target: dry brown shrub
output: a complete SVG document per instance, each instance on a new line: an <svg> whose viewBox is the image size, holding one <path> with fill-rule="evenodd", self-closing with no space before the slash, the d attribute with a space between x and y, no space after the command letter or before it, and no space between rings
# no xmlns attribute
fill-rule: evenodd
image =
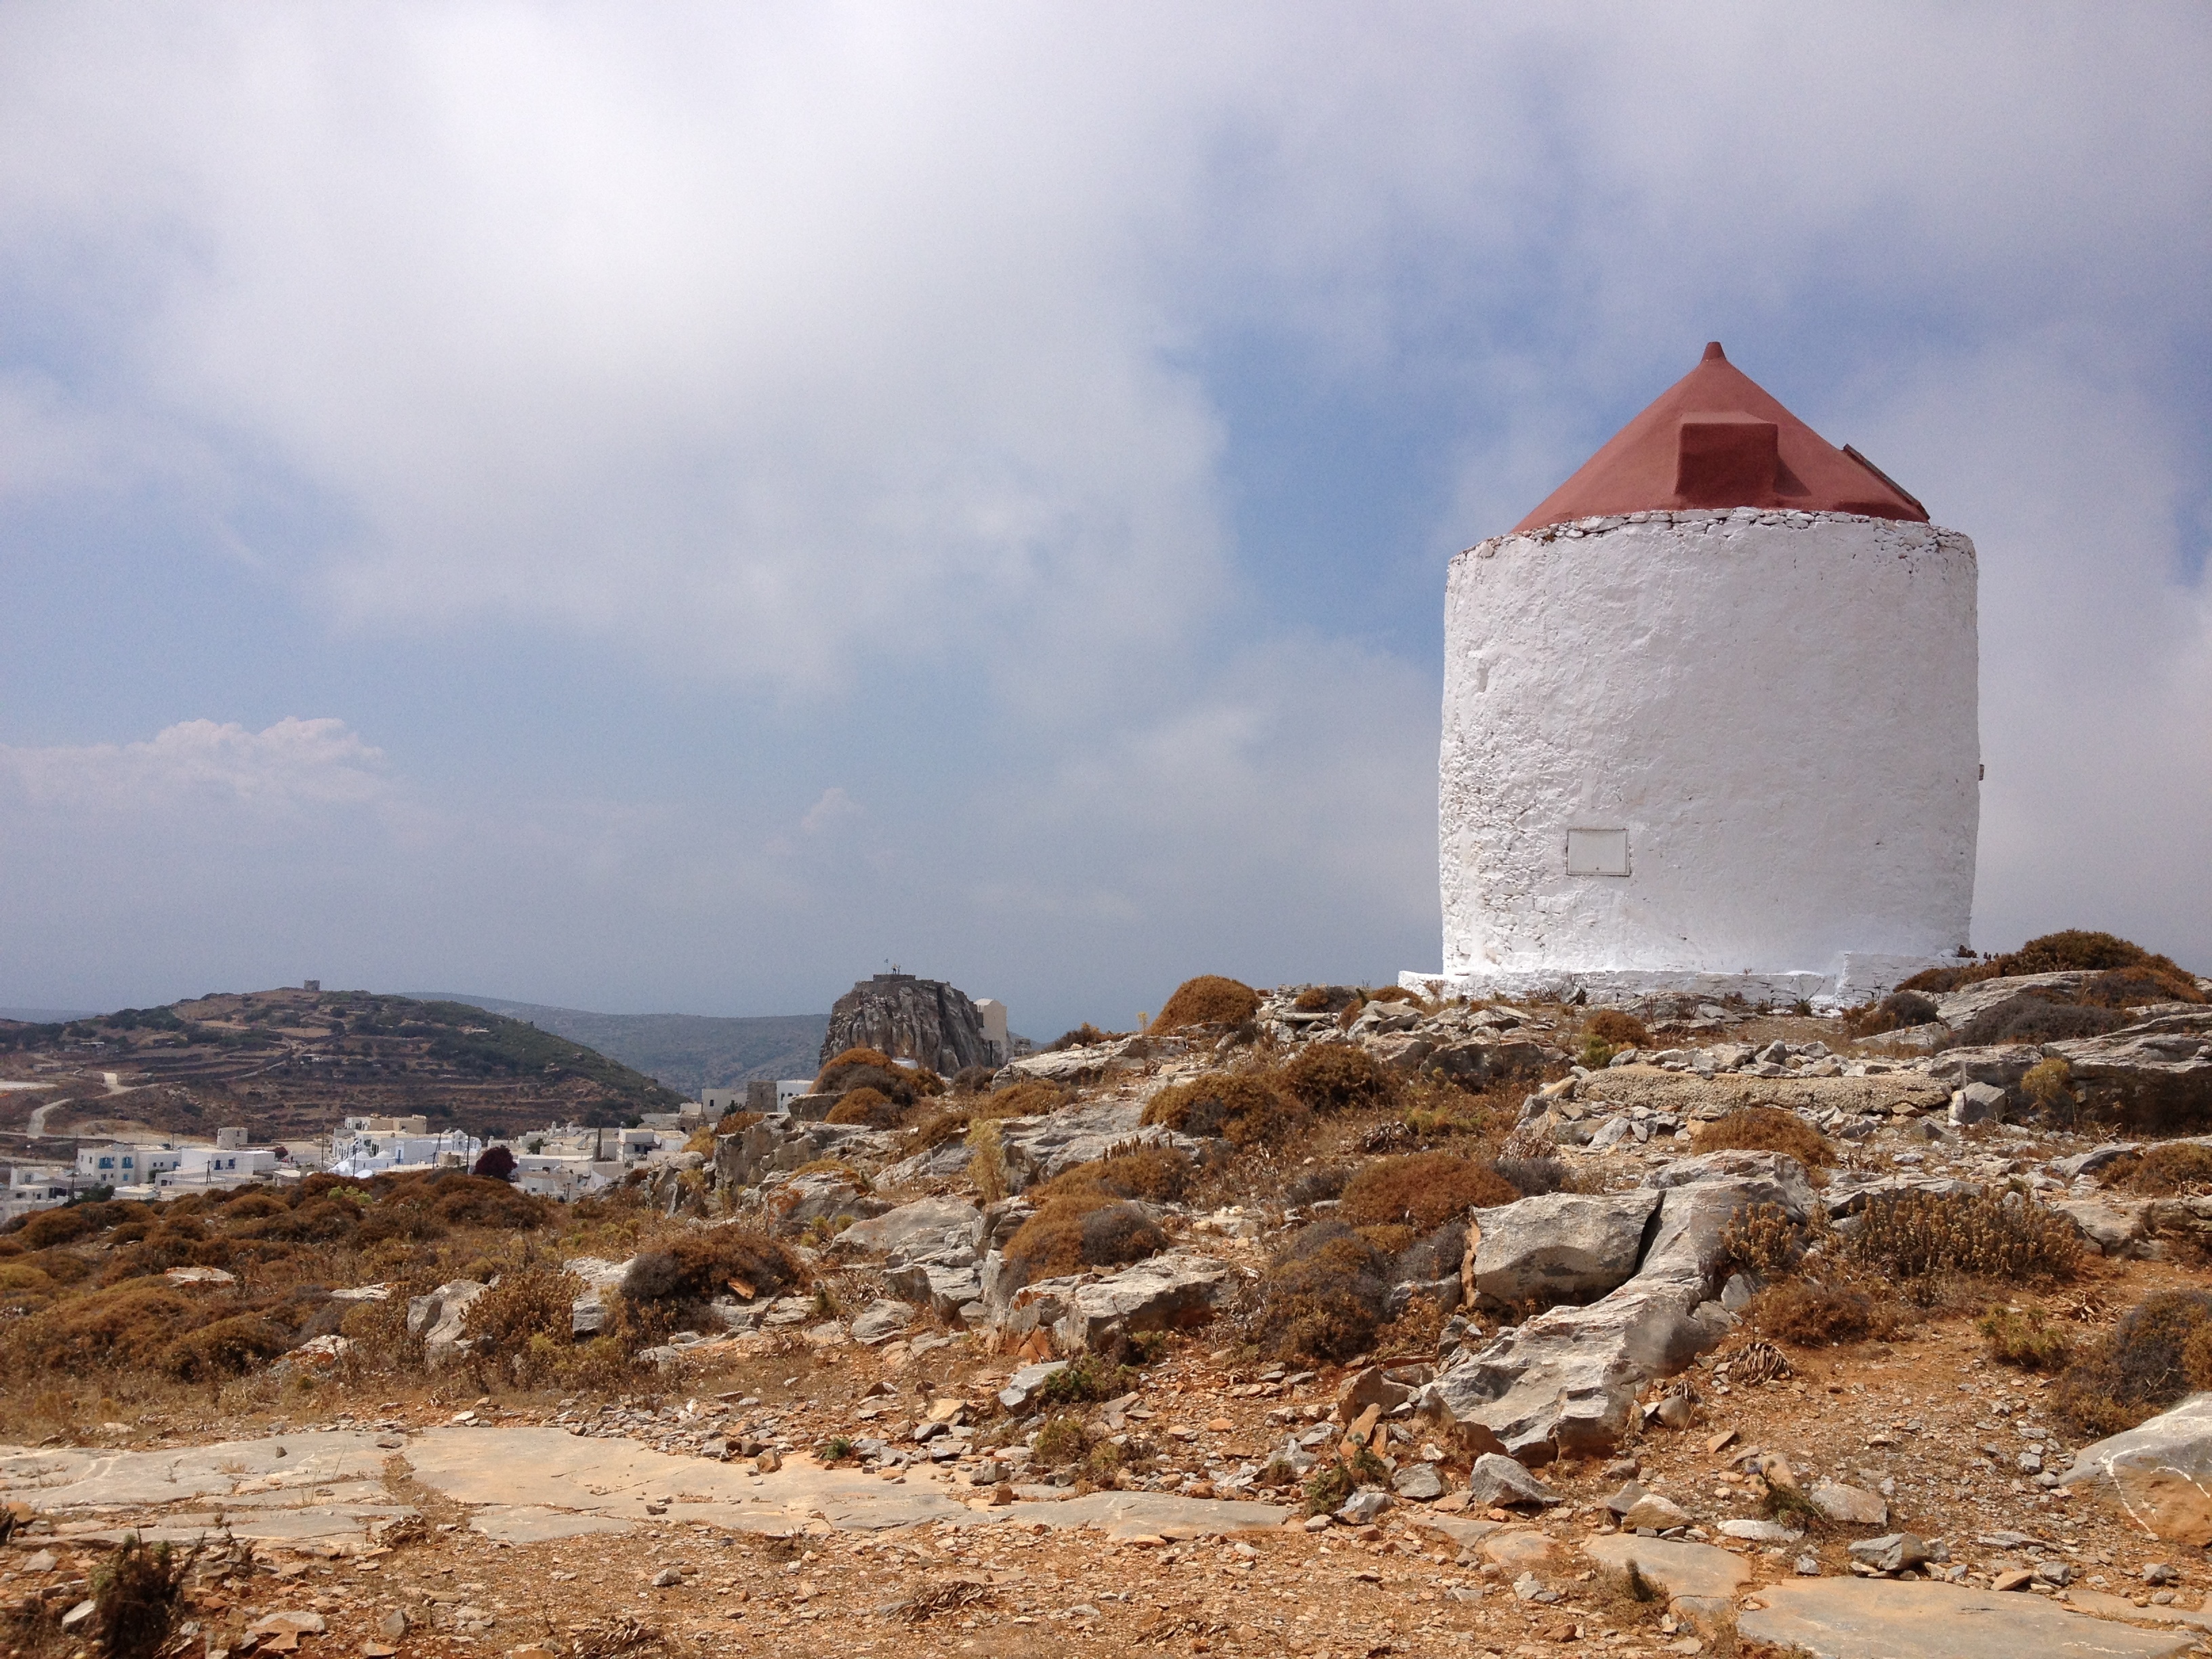
<svg viewBox="0 0 2212 1659"><path fill-rule="evenodd" d="M1005 1248L1005 1261L1023 1283L1075 1273L1085 1267L1117 1266L1144 1259L1167 1247L1167 1239L1140 1206L1096 1190L1050 1200L1018 1231Z"/></svg>
<svg viewBox="0 0 2212 1659"><path fill-rule="evenodd" d="M204 1381L220 1376L238 1375L293 1346L292 1333L263 1314L245 1312L198 1327L175 1340L161 1355L159 1366L164 1372L180 1380Z"/></svg>
<svg viewBox="0 0 2212 1659"><path fill-rule="evenodd" d="M1104 1158L1077 1165L1026 1194L1037 1202L1095 1191L1119 1198L1172 1203L1184 1195L1194 1174L1194 1165L1187 1155L1171 1147L1140 1146L1112 1152Z"/></svg>
<svg viewBox="0 0 2212 1659"><path fill-rule="evenodd" d="M1776 1277L1796 1270L1807 1251L1807 1229L1793 1220L1781 1206L1762 1203L1737 1212L1720 1235L1719 1246L1723 1259L1733 1268L1762 1277Z"/></svg>
<svg viewBox="0 0 2212 1659"><path fill-rule="evenodd" d="M842 1067L864 1066L888 1071L895 1065L892 1058L883 1051L873 1048L856 1047L842 1051L824 1063L817 1075L815 1086L815 1092L830 1092L824 1085L833 1081L833 1074Z"/></svg>
<svg viewBox="0 0 2212 1659"><path fill-rule="evenodd" d="M1692 1131L1693 1145L1699 1154L1726 1149L1773 1151L1794 1158L1810 1170L1833 1163L1836 1151L1826 1136L1793 1112L1774 1107L1753 1106L1734 1110L1717 1121L1697 1125Z"/></svg>
<svg viewBox="0 0 2212 1659"><path fill-rule="evenodd" d="M1279 1087L1292 1098L1323 1115L1358 1109L1386 1107L1395 1103L1401 1093L1398 1079L1363 1048L1352 1044L1334 1042L1310 1044L1279 1072Z"/></svg>
<svg viewBox="0 0 2212 1659"><path fill-rule="evenodd" d="M1330 989L1316 986L1305 988L1294 1000L1292 1006L1296 1011L1304 1012L1320 1012L1331 1011L1333 1005Z"/></svg>
<svg viewBox="0 0 2212 1659"><path fill-rule="evenodd" d="M85 1238L98 1229L97 1206L75 1205L33 1212L17 1231L17 1237L24 1249L35 1251Z"/></svg>
<svg viewBox="0 0 2212 1659"><path fill-rule="evenodd" d="M131 1533L93 1571L88 1585L94 1607L91 1632L102 1659L153 1659L168 1643L199 1547L179 1553L167 1540L149 1547Z"/></svg>
<svg viewBox="0 0 2212 1659"><path fill-rule="evenodd" d="M1653 1036L1644 1023L1623 1009L1602 1008L1592 1014L1583 1027L1585 1042L1594 1039L1613 1048L1649 1048L1654 1046Z"/></svg>
<svg viewBox="0 0 2212 1659"><path fill-rule="evenodd" d="M1387 1261L1371 1244L1340 1220L1330 1218L1303 1229L1262 1275L1260 1299L1251 1324L1255 1341L1283 1357L1316 1360L1346 1360L1370 1347L1388 1306Z"/></svg>
<svg viewBox="0 0 2212 1659"><path fill-rule="evenodd" d="M1239 1148L1278 1145L1304 1127L1310 1119L1304 1107L1284 1096L1265 1075L1224 1073L1166 1086L1153 1096L1146 1107L1140 1121L1146 1125L1159 1125L1194 1136L1221 1136Z"/></svg>
<svg viewBox="0 0 2212 1659"><path fill-rule="evenodd" d="M155 1369L173 1341L203 1322L220 1303L161 1285L138 1280L57 1303L44 1311L14 1323L0 1339L0 1375L28 1376L45 1371L81 1376L105 1369Z"/></svg>
<svg viewBox="0 0 2212 1659"><path fill-rule="evenodd" d="M620 1287L623 1298L634 1302L707 1302L729 1292L734 1279L753 1294L780 1294L805 1283L808 1275L802 1261L774 1237L746 1224L737 1223L681 1233L660 1240L633 1258Z"/></svg>
<svg viewBox="0 0 2212 1659"><path fill-rule="evenodd" d="M906 1109L872 1086L860 1085L846 1091L827 1115L827 1122L843 1125L857 1124L880 1130L896 1127Z"/></svg>
<svg viewBox="0 0 2212 1659"><path fill-rule="evenodd" d="M2079 1232L2069 1218L2014 1194L2010 1202L1970 1193L1932 1194L1910 1191L1869 1200L1844 1248L1850 1259L1893 1279L1914 1279L1942 1273L1959 1273L2014 1281L2060 1279L2073 1276L2082 1250Z"/></svg>
<svg viewBox="0 0 2212 1659"><path fill-rule="evenodd" d="M2212 1186L2212 1147L2185 1142L2154 1146L2142 1153L2114 1162L2101 1176L2105 1185L2121 1187L2148 1196L2169 1196L2202 1191Z"/></svg>
<svg viewBox="0 0 2212 1659"><path fill-rule="evenodd" d="M1058 1084L1041 1079L1024 1079L1006 1085L978 1100L968 1109L971 1119L999 1119L1048 1115L1068 1103L1073 1097Z"/></svg>
<svg viewBox="0 0 2212 1659"><path fill-rule="evenodd" d="M900 1143L901 1158L909 1158L966 1135L971 1119L967 1111L956 1109L936 1114L910 1130Z"/></svg>
<svg viewBox="0 0 2212 1659"><path fill-rule="evenodd" d="M1868 1037L1934 1023L1938 1018L1937 1005L1930 997L1917 992L1902 990L1892 992L1877 1002L1850 1011L1845 1017L1845 1029L1852 1037Z"/></svg>
<svg viewBox="0 0 2212 1659"><path fill-rule="evenodd" d="M1151 1031L1164 1032L1195 1025L1221 1024L1236 1025L1251 1018L1258 1011L1262 999L1253 988L1224 975L1205 975L1187 981L1176 988L1150 1025Z"/></svg>
<svg viewBox="0 0 2212 1659"><path fill-rule="evenodd" d="M1886 1300L1880 1300L1849 1282L1832 1285L1792 1279L1761 1291L1745 1310L1746 1321L1765 1335L1797 1346L1824 1346L1893 1334L1899 1325L1899 1311Z"/></svg>
<svg viewBox="0 0 2212 1659"><path fill-rule="evenodd" d="M2201 1291L2170 1291L2152 1295L2125 1315L2104 1339L2082 1353L2060 1377L2054 1398L2058 1409L2088 1433L2104 1437L2134 1427L2194 1391L2212 1386L2212 1295Z"/></svg>
<svg viewBox="0 0 2212 1659"><path fill-rule="evenodd" d="M1463 1218L1470 1209L1492 1207L1514 1202L1522 1194L1492 1168L1453 1153L1437 1152L1381 1158L1361 1168L1344 1188L1339 1217L1353 1226L1407 1225L1423 1234L1449 1221Z"/></svg>
<svg viewBox="0 0 2212 1659"><path fill-rule="evenodd" d="M532 1261L504 1267L493 1285L470 1305L462 1326L474 1354L502 1361L527 1353L534 1337L557 1338L564 1346L573 1339L573 1304L586 1289L582 1279L549 1261Z"/></svg>
<svg viewBox="0 0 2212 1659"><path fill-rule="evenodd" d="M2125 969L2154 980L2172 1000L2202 1003L2205 999L2189 974L2169 958L2107 933L2067 929L2030 940L2019 950L1974 963L1929 970L1905 981L1899 989L1940 994L1992 978L2066 971L2111 972Z"/></svg>

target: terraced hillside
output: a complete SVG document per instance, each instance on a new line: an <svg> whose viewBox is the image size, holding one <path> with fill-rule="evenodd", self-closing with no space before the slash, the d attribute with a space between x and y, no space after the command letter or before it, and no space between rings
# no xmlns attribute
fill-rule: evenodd
<svg viewBox="0 0 2212 1659"><path fill-rule="evenodd" d="M422 1114L437 1124L511 1132L557 1119L616 1124L644 1111L672 1110L683 1098L675 1091L567 1036L470 1006L368 993L287 988L203 998L50 1024L0 1021L0 1076L53 1086L0 1092L0 1128L21 1133L36 1109L51 1106L40 1127L54 1136L94 1120L121 1120L188 1133L206 1133L219 1124L242 1123L265 1139L324 1134L346 1114Z"/></svg>

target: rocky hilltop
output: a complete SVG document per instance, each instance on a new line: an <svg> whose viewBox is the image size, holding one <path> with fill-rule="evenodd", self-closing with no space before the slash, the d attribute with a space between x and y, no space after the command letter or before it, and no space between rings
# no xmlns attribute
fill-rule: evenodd
<svg viewBox="0 0 2212 1659"><path fill-rule="evenodd" d="M742 1114L615 1197L564 1210L471 1177L326 1184L290 1195L58 1211L0 1236L0 1372L26 1443L0 1453L20 1651L59 1654L126 1528L180 1537L217 1512L227 1531L178 1595L198 1636L234 1652L271 1634L442 1655L536 1644L564 1659L714 1647L965 1654L1031 1655L1070 1644L1186 1654L2183 1654L2212 1630L2212 982L2063 963L1923 986L1840 1019L1672 998L1616 1007L1435 1003L1393 988L1209 986L1204 1017L1077 1043L963 1080L844 1055L787 1114Z"/></svg>
<svg viewBox="0 0 2212 1659"><path fill-rule="evenodd" d="M981 1014L966 994L946 983L894 972L861 981L834 1004L819 1056L823 1064L847 1049L872 1049L892 1058L915 1060L949 1077L989 1060Z"/></svg>

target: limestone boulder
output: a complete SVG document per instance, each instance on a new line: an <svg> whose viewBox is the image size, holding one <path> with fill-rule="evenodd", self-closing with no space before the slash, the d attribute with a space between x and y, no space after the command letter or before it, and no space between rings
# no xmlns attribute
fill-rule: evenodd
<svg viewBox="0 0 2212 1659"><path fill-rule="evenodd" d="M2048 1206L2071 1219L2087 1243L2099 1253L2108 1257L2123 1258L2139 1255L2149 1241L2150 1224L2157 1208L2151 1201L2108 1197L2061 1198L2051 1200Z"/></svg>
<svg viewBox="0 0 2212 1659"><path fill-rule="evenodd" d="M1723 1548L1692 1541L1644 1538L1626 1534L1590 1539L1583 1544L1584 1553L1602 1566L1624 1575L1632 1570L1671 1599L1687 1597L1723 1601L1735 1595L1753 1577L1750 1568L1740 1558Z"/></svg>
<svg viewBox="0 0 2212 1659"><path fill-rule="evenodd" d="M1952 1048L1938 1054L1930 1066L1930 1079L1957 1091L1972 1084L1985 1084L2008 1091L2014 1089L2029 1069L2044 1057L2041 1046L2032 1044L2002 1044L1995 1046Z"/></svg>
<svg viewBox="0 0 2212 1659"><path fill-rule="evenodd" d="M468 1310L490 1286L474 1280L459 1279L444 1284L425 1295L409 1299L408 1330L423 1340L426 1364L432 1369L439 1368L465 1352L464 1324Z"/></svg>
<svg viewBox="0 0 2212 1659"><path fill-rule="evenodd" d="M2160 1540L2199 1547L2212 1545L2212 1392L2196 1394L2135 1428L2097 1442L2080 1450L2063 1482L2076 1492L2088 1492L2118 1507L2136 1525Z"/></svg>
<svg viewBox="0 0 2212 1659"><path fill-rule="evenodd" d="M1109 1101L1032 1117L1002 1120L999 1128L1010 1185L1017 1191L1056 1176L1076 1165L1102 1158L1111 1152L1137 1146L1172 1146L1196 1157L1204 1154L1208 1143L1155 1126L1141 1125L1142 1103Z"/></svg>
<svg viewBox="0 0 2212 1659"><path fill-rule="evenodd" d="M2095 1095L2148 1095L2161 1108L2179 1114L2212 1106L2212 1008L2166 1005L2173 1010L2100 1036L2063 1041L2048 1044L2043 1052L2067 1061L2074 1082Z"/></svg>
<svg viewBox="0 0 2212 1659"><path fill-rule="evenodd" d="M2010 1097L2005 1090L1988 1083L1971 1083L1953 1094L1948 1110L1949 1121L1959 1127L2003 1120Z"/></svg>
<svg viewBox="0 0 2212 1659"><path fill-rule="evenodd" d="M1536 1478L1526 1466L1511 1457L1494 1453L1486 1453L1476 1457L1470 1475L1469 1500L1476 1507L1508 1507L1525 1504L1544 1506L1554 1505L1563 1501L1561 1495Z"/></svg>
<svg viewBox="0 0 2212 1659"><path fill-rule="evenodd" d="M1826 1517L1839 1523L1879 1527L1887 1524L1888 1518L1887 1503L1878 1494L1859 1487L1825 1479L1815 1481L1806 1492L1807 1499Z"/></svg>
<svg viewBox="0 0 2212 1659"><path fill-rule="evenodd" d="M973 1266L982 1235L982 1215L974 1204L955 1197L932 1197L906 1204L854 1224L836 1237L830 1253L848 1259L879 1256L893 1268L919 1262L953 1268Z"/></svg>
<svg viewBox="0 0 2212 1659"><path fill-rule="evenodd" d="M1062 1353L1105 1348L1120 1336L1139 1332L1192 1327L1208 1322L1241 1280L1231 1264L1183 1249L1149 1258L1103 1277L1046 1279L1020 1287L1007 1300L1004 1315L994 1316L1001 1329L1016 1337L1038 1328L1048 1329Z"/></svg>
<svg viewBox="0 0 2212 1659"><path fill-rule="evenodd" d="M1946 1027L1956 1031L1983 1013L2002 1013L2032 1002L2070 999L2094 975L2085 971L2066 971L2048 974L2009 976L1983 981L1936 998L1937 1019Z"/></svg>
<svg viewBox="0 0 2212 1659"><path fill-rule="evenodd" d="M884 1343L906 1329L915 1317L915 1309L909 1303L887 1298L875 1300L852 1321L849 1332L854 1340L866 1346Z"/></svg>
<svg viewBox="0 0 2212 1659"><path fill-rule="evenodd" d="M1557 1300L1595 1297L1626 1282L1637 1271L1648 1225L1661 1205L1662 1194L1656 1190L1640 1189L1621 1194L1591 1195L1561 1193L1526 1197L1513 1204L1474 1211L1469 1224L1469 1255L1463 1278L1472 1300L1490 1305L1507 1305L1537 1298Z"/></svg>
<svg viewBox="0 0 2212 1659"><path fill-rule="evenodd" d="M984 1300L984 1288L981 1278L975 1268L943 1267L930 1263L915 1263L889 1271L885 1275L886 1286L897 1298L929 1308L939 1318L957 1323L966 1316L963 1310L974 1306L980 1310Z"/></svg>
<svg viewBox="0 0 2212 1659"><path fill-rule="evenodd" d="M796 1233L817 1223L833 1225L843 1219L859 1220L880 1215L891 1207L847 1176L826 1170L793 1176L774 1190L769 1206L780 1230Z"/></svg>
<svg viewBox="0 0 2212 1659"><path fill-rule="evenodd" d="M1502 1452L1528 1464L1610 1449L1638 1419L1643 1384L1679 1371L1722 1339L1733 1321L1717 1301L1721 1237L1734 1217L1756 1204L1777 1204L1795 1219L1804 1219L1815 1200L1802 1169L1795 1160L1771 1152L1730 1152L1680 1160L1648 1178L1660 1202L1635 1275L1588 1306L1557 1307L1500 1333L1487 1344L1463 1352L1421 1395L1421 1409L1469 1450Z"/></svg>

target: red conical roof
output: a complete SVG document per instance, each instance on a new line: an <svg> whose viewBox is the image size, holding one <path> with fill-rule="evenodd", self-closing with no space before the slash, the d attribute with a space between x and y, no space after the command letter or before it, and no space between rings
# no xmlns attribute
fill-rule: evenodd
<svg viewBox="0 0 2212 1659"><path fill-rule="evenodd" d="M1708 343L1700 363L1635 417L1515 528L1522 532L1584 518L1658 509L1756 507L1844 513L1926 522L1925 508L1853 449L1833 447L1726 360L1719 342Z"/></svg>

